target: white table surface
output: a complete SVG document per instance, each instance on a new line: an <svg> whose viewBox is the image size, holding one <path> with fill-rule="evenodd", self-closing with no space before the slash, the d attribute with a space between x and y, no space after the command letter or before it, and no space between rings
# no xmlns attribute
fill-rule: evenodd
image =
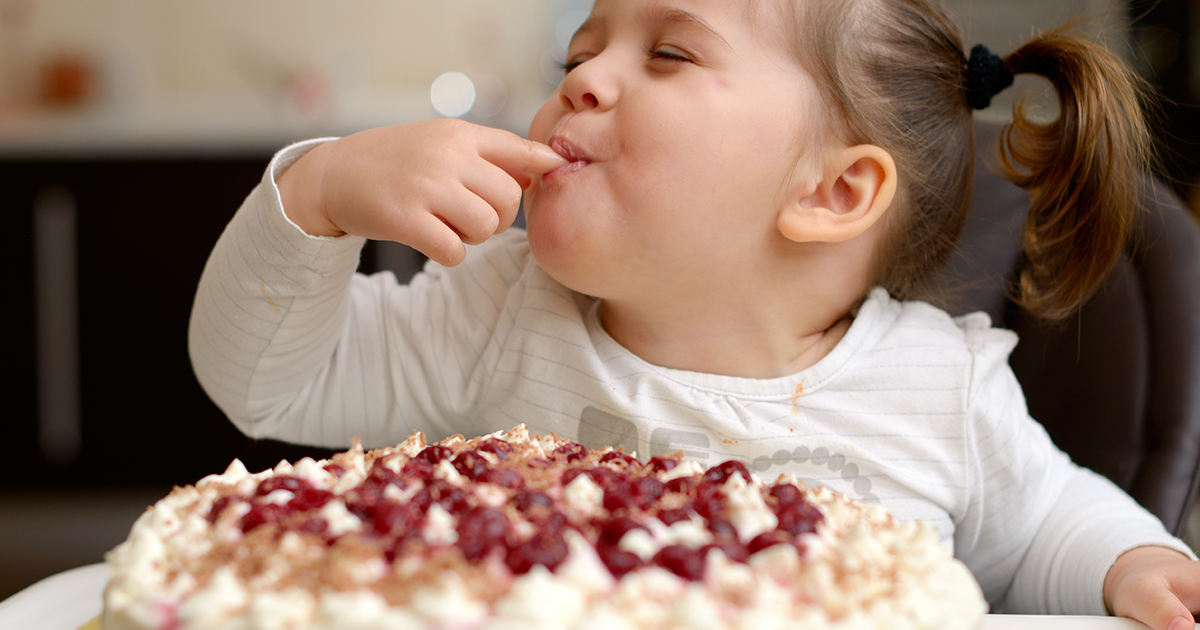
<svg viewBox="0 0 1200 630"><path fill-rule="evenodd" d="M103 588L108 578L107 566L101 563L84 566L57 574L32 585L0 603L0 630L75 630L101 612ZM1107 617L1016 615L987 615L980 630L1146 630L1147 626L1128 619Z"/></svg>
<svg viewBox="0 0 1200 630"><path fill-rule="evenodd" d="M102 608L102 591L108 579L108 569L105 563L97 563L76 568L45 578L0 602L0 630L75 630L99 614Z"/></svg>

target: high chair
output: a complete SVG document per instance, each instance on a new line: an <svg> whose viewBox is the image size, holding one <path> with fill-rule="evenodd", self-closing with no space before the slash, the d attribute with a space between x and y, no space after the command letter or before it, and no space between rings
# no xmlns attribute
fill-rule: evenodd
<svg viewBox="0 0 1200 630"><path fill-rule="evenodd" d="M955 253L941 274L939 284L958 289L949 293L953 313L985 310L997 325L1015 330L1021 338L1009 361L1025 391L1031 415L1045 426L1052 439L1077 462L1110 478L1163 521L1169 531L1181 536L1200 477L1200 228L1180 200L1163 185L1146 177L1142 195L1144 209L1135 224L1134 238L1105 284L1077 315L1056 324L1041 322L1005 297L1020 256L1022 227L1028 207L1028 193L996 175L987 165L995 163L997 127L977 123L977 164L972 208Z"/></svg>

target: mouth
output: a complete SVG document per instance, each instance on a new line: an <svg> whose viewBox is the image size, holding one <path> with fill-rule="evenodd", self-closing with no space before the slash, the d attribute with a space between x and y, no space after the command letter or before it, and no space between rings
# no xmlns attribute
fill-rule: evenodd
<svg viewBox="0 0 1200 630"><path fill-rule="evenodd" d="M543 181L553 181L580 170L592 163L583 151L561 136L556 136L551 138L548 144L550 148L564 158L568 160L567 164L543 175Z"/></svg>

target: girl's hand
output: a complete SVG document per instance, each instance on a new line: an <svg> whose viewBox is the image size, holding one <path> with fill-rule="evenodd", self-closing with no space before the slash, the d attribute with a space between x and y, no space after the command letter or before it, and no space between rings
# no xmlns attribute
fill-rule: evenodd
<svg viewBox="0 0 1200 630"><path fill-rule="evenodd" d="M1191 630L1195 627L1192 611L1200 610L1200 562L1192 561L1182 554L1168 548L1148 546L1133 549L1121 555L1107 573L1104 584L1104 598L1106 605L1113 614L1132 618L1150 626L1154 630Z"/></svg>
<svg viewBox="0 0 1200 630"><path fill-rule="evenodd" d="M439 119L364 131L318 146L299 159L277 178L285 212L298 226L313 236L340 236L348 233L376 240L390 240L409 245L442 265L453 266L464 260L466 244L478 244L508 228L516 217L523 189L531 184L531 175L544 174L568 162L545 145L527 140L509 132L452 119Z"/></svg>

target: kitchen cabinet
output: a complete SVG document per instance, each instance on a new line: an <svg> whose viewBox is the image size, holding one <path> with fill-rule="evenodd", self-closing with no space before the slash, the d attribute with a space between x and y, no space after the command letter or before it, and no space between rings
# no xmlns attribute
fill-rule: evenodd
<svg viewBox="0 0 1200 630"><path fill-rule="evenodd" d="M9 156L0 159L0 195L8 236L3 252L6 289L3 344L0 354L14 364L6 371L3 419L0 423L0 490L41 487L120 486L185 484L222 469L236 456L253 470L271 466L281 458L328 455L329 451L248 439L239 433L208 399L193 376L187 354L186 331L194 291L210 249L248 191L258 182L270 155L264 154L193 157L171 156L25 159ZM35 207L46 191L67 191L75 210L75 288L57 286L60 293L73 294L78 308L77 343L71 344L78 370L77 386L54 396L78 396L79 451L63 463L53 463L39 443L38 326L53 326L37 315ZM365 251L363 270L373 270L374 248ZM58 384L74 382L71 374L55 374Z"/></svg>

